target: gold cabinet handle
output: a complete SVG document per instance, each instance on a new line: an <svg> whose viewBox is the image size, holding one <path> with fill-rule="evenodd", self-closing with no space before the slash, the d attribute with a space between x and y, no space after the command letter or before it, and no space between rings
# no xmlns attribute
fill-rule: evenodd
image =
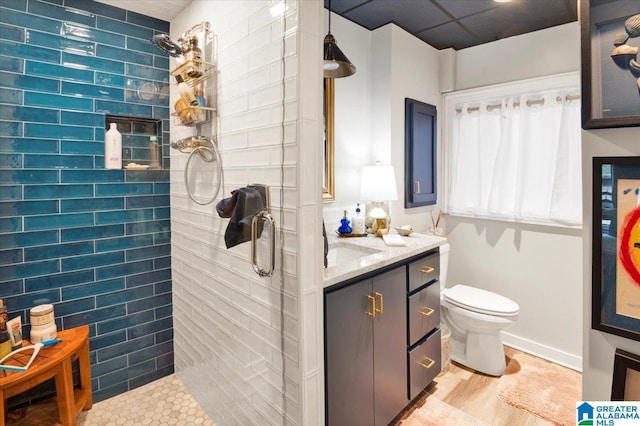
<svg viewBox="0 0 640 426"><path fill-rule="evenodd" d="M435 311L434 309L428 307L424 307L424 308L420 310L420 314L424 316L428 316L432 315Z"/></svg>
<svg viewBox="0 0 640 426"><path fill-rule="evenodd" d="M376 301L374 296L368 295L367 294L367 298L371 301L371 310L370 312L366 312L367 314L368 315L375 318L377 310L376 307Z"/></svg>
<svg viewBox="0 0 640 426"><path fill-rule="evenodd" d="M431 273L435 271L435 268L428 266L424 266L419 269L419 272L427 274Z"/></svg>
<svg viewBox="0 0 640 426"><path fill-rule="evenodd" d="M421 193L420 185L420 181L418 180L414 180L414 187L417 189L414 192L416 195Z"/></svg>
<svg viewBox="0 0 640 426"><path fill-rule="evenodd" d="M430 369L435 363L435 360L425 357L425 362L426 360L430 361L426 364L423 362L418 361L418 364L426 369Z"/></svg>
<svg viewBox="0 0 640 426"><path fill-rule="evenodd" d="M384 310L383 294L382 294L378 292L374 292L374 294L380 298L379 304L380 308L376 311L381 314L382 314Z"/></svg>

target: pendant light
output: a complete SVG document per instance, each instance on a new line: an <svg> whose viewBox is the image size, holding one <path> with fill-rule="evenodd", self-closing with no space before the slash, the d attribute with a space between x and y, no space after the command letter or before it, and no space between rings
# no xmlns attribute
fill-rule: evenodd
<svg viewBox="0 0 640 426"><path fill-rule="evenodd" d="M331 1L329 0L329 28L328 33L325 37L324 42L324 55L323 74L324 78L338 78L351 76L356 72L356 68L337 46L336 40L331 33Z"/></svg>

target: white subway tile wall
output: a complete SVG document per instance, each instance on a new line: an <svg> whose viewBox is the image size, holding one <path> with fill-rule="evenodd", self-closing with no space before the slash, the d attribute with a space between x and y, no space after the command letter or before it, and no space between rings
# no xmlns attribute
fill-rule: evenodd
<svg viewBox="0 0 640 426"><path fill-rule="evenodd" d="M216 424L323 424L322 317L322 253L320 184L322 175L322 78L321 74L322 18L322 1L195 1L172 22L172 39L194 24L208 19L216 36L218 65L217 94L219 120L216 126L224 173L224 184L215 202L207 207L198 205L188 199L183 176L187 155L174 150L171 154L171 204L174 294L175 362L177 374ZM271 278L258 278L250 264L250 243L244 243L227 250L223 241L228 219L219 218L214 207L217 201L230 195L230 191L252 183L268 184L271 190L271 212L276 222L276 274ZM267 261L269 231L265 231L258 244L258 257L262 263ZM172 139L196 132L177 128L172 133ZM214 126L204 125L201 133L213 132ZM209 82L205 94L212 97L214 89ZM207 187L198 188L203 197ZM172 100L178 95L172 87Z"/></svg>

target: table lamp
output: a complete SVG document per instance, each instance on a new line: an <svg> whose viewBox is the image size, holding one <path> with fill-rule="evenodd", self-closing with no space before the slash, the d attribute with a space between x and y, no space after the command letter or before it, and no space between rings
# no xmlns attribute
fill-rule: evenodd
<svg viewBox="0 0 640 426"><path fill-rule="evenodd" d="M365 224L371 233L376 233L382 229L389 229L390 220L387 201L394 201L398 199L396 186L395 175L393 166L388 166L377 165L364 167L362 171L361 190L361 200L366 201L371 201L371 206L367 205L366 211Z"/></svg>

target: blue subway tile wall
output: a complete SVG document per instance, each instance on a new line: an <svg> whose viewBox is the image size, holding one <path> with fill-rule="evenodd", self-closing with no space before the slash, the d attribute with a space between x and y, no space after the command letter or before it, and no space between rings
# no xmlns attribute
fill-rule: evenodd
<svg viewBox="0 0 640 426"><path fill-rule="evenodd" d="M169 120L169 58L149 41L154 34L169 32L169 23L102 3L85 0L4 0L0 1L0 204L0 294L12 317L21 316L28 335L30 307L52 302L59 329L89 324L94 398L98 402L173 372L173 341L171 283L168 150ZM125 135L129 159L143 159L151 136L157 134L163 168L158 170L104 170L104 138L107 115L132 117L132 124ZM156 120L153 132L147 122Z"/></svg>

